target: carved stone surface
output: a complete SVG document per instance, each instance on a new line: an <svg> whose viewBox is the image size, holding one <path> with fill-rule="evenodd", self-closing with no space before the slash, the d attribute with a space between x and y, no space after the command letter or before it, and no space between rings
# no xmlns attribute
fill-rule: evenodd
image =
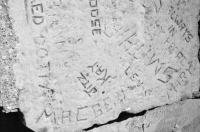
<svg viewBox="0 0 200 132"><path fill-rule="evenodd" d="M18 55L19 63L15 66L16 84L17 88L21 90L19 97L19 104L20 110L24 113L27 126L35 131L62 132L66 131L70 132L83 129L91 126L96 123L105 123L113 119L117 118L120 112L125 111L136 113L153 107L176 102L183 98L191 98L193 92L198 91L199 87L199 64L197 56L199 45L197 30L197 22L200 4L198 0L94 0L10 0L8 5L10 15L14 21L13 26L20 43L16 46L19 50Z"/></svg>
<svg viewBox="0 0 200 132"><path fill-rule="evenodd" d="M116 123L109 125L102 126L98 128L93 129L87 132L200 132L200 100L187 100L182 102L181 102L154 109L154 110L147 112L144 116L140 116L129 119L119 123Z"/></svg>

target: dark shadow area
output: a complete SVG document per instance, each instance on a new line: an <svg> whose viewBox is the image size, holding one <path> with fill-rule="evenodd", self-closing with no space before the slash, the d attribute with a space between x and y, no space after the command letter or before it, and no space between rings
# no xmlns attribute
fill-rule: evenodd
<svg viewBox="0 0 200 132"><path fill-rule="evenodd" d="M88 131L93 129L96 128L106 125L111 124L118 122L121 122L127 120L127 119L139 116L142 116L148 111L146 110L143 111L136 114L130 113L129 113L125 111L121 112L118 117L119 118L110 121L104 124L95 124L92 126L86 129L84 129L84 131Z"/></svg>
<svg viewBox="0 0 200 132"><path fill-rule="evenodd" d="M25 118L22 112L18 109L18 112L17 112L19 119L23 124L24 125L26 126Z"/></svg>
<svg viewBox="0 0 200 132"><path fill-rule="evenodd" d="M200 62L200 9L199 11L199 16L198 27L198 31L199 43L199 47L198 56L199 64ZM198 96L195 96L195 98L193 94L193 97L196 99L196 98L199 99L200 97L200 85L199 87L199 92Z"/></svg>
<svg viewBox="0 0 200 132"><path fill-rule="evenodd" d="M193 92L192 95L192 99L200 99L200 88L199 91Z"/></svg>
<svg viewBox="0 0 200 132"><path fill-rule="evenodd" d="M200 24L200 20L198 22L198 33L199 41L199 45L200 47ZM199 64L200 62L200 48L199 47L198 56ZM199 12L199 19L200 19L200 10Z"/></svg>
<svg viewBox="0 0 200 132"><path fill-rule="evenodd" d="M144 110L140 112L135 114L133 113L129 113L125 111L121 112L118 117L119 118L106 122L108 123L100 124L95 124L92 126L88 128L82 130L87 131L92 130L92 129L100 127L106 125L120 122L124 121L130 118L136 117L143 116L149 111L151 111L157 108L162 107L164 106L154 106L156 107L151 108L147 110ZM164 105L165 106L170 105L172 104L168 104Z"/></svg>
<svg viewBox="0 0 200 132"><path fill-rule="evenodd" d="M0 108L1 112L0 121L1 119L0 123L1 121L0 130L1 128L0 132L34 132L28 128L24 125L25 123L24 116L21 112L14 112L6 113L2 112L3 108L1 106ZM17 110L19 111L19 109Z"/></svg>

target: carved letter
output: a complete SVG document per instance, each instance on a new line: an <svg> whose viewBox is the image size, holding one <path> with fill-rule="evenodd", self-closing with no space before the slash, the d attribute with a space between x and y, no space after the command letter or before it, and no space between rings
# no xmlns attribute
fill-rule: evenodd
<svg viewBox="0 0 200 132"><path fill-rule="evenodd" d="M87 96L91 97L90 93L96 93L97 91L97 90L94 86L89 92L85 90L84 91L89 95Z"/></svg>
<svg viewBox="0 0 200 132"><path fill-rule="evenodd" d="M84 77L83 73L80 73L82 77L77 77L77 78L81 83L84 87L85 88L87 87L85 86L89 83L89 79L88 81L85 76Z"/></svg>
<svg viewBox="0 0 200 132"><path fill-rule="evenodd" d="M62 114L62 123L70 122L71 120L71 111L63 111ZM67 118L68 118L68 119L67 120Z"/></svg>
<svg viewBox="0 0 200 132"><path fill-rule="evenodd" d="M39 25L43 23L44 21L44 20L43 16L33 16L33 22L37 25Z"/></svg>
<svg viewBox="0 0 200 132"><path fill-rule="evenodd" d="M95 117L100 117L98 116L102 115L102 111L100 107L100 104L99 103L92 106L92 107L94 111Z"/></svg>
<svg viewBox="0 0 200 132"><path fill-rule="evenodd" d="M105 71L104 77L103 78L100 78L96 80L102 80L103 82L100 84L103 85L111 76L109 75L109 76L107 76L107 69L104 70ZM107 76L107 77L106 76Z"/></svg>
<svg viewBox="0 0 200 132"><path fill-rule="evenodd" d="M92 32L93 35L98 34L102 35L101 34L101 29L93 29Z"/></svg>
<svg viewBox="0 0 200 132"><path fill-rule="evenodd" d="M55 119L55 112L51 112L49 115L46 111L46 109L44 109L44 110L41 114L36 121L36 123L38 123L42 116L45 115L45 118L53 117L54 118L54 122L56 122Z"/></svg>
<svg viewBox="0 0 200 132"><path fill-rule="evenodd" d="M35 37L34 40L35 43L41 45L43 45L45 42L45 38L41 37Z"/></svg>
<svg viewBox="0 0 200 132"><path fill-rule="evenodd" d="M32 7L32 14L38 13L40 13L38 14L43 13L43 8L42 4L36 4L38 5L34 5L30 6Z"/></svg>
<svg viewBox="0 0 200 132"><path fill-rule="evenodd" d="M87 118L82 116L84 115L82 114L85 114L84 110L87 109L88 106L83 107L79 108L77 110L77 121L80 121L87 120Z"/></svg>
<svg viewBox="0 0 200 132"><path fill-rule="evenodd" d="M40 48L36 53L38 57L43 58L47 56L48 56L48 51L46 49L42 48Z"/></svg>
<svg viewBox="0 0 200 132"><path fill-rule="evenodd" d="M93 17L97 17L98 15L98 9L93 9L95 10L91 10L91 16Z"/></svg>
<svg viewBox="0 0 200 132"><path fill-rule="evenodd" d="M96 26L100 27L101 26L100 23L100 19L96 19L93 21L91 21L91 26L94 27L95 26L96 28Z"/></svg>
<svg viewBox="0 0 200 132"><path fill-rule="evenodd" d="M97 0L90 0L90 6L93 7L97 7Z"/></svg>
<svg viewBox="0 0 200 132"><path fill-rule="evenodd" d="M109 97L108 97L103 100L105 107L105 108L107 112L111 110L112 110L112 108L110 104Z"/></svg>
<svg viewBox="0 0 200 132"><path fill-rule="evenodd" d="M186 59L182 52L181 51L176 55L176 59L177 57L181 64L183 61L183 60L187 60Z"/></svg>
<svg viewBox="0 0 200 132"><path fill-rule="evenodd" d="M88 68L91 68L93 73L94 70L94 66L95 66L98 67L97 63L98 63L97 61L94 65L90 66L86 67ZM97 66L96 66L96 65L97 65Z"/></svg>

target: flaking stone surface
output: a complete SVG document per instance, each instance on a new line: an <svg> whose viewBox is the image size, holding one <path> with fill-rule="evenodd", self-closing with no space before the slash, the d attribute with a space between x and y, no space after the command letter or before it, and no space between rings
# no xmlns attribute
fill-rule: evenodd
<svg viewBox="0 0 200 132"><path fill-rule="evenodd" d="M17 88L21 90L19 97L19 108L24 113L27 127L39 132L45 131L52 132L71 132L87 128L95 124L101 124L117 118L120 112L125 111L136 113L146 109L176 102L183 98L191 98L192 93L199 90L199 64L197 56L199 45L199 40L197 32L198 27L197 23L200 4L198 0L101 0L9 0L8 5L9 9L9 13L14 22L13 28L19 38L19 43L17 47L19 51L17 56L20 62L15 66L16 84Z"/></svg>
<svg viewBox="0 0 200 132"><path fill-rule="evenodd" d="M128 119L124 121L119 123L115 123L99 127L100 128L95 128L87 132L200 132L200 101L199 99L197 100L188 100L179 102L174 104L161 107L155 109L146 113L144 116L140 116Z"/></svg>
<svg viewBox="0 0 200 132"><path fill-rule="evenodd" d="M3 107L3 112L7 112L5 113L12 112L16 112L18 107L18 100L19 96L18 96L20 91L16 86L16 77L14 73L14 67L18 60L17 59L17 54L16 43L18 42L18 38L13 31L12 26L12 21L8 13L7 2L3 0L0 0L0 106Z"/></svg>

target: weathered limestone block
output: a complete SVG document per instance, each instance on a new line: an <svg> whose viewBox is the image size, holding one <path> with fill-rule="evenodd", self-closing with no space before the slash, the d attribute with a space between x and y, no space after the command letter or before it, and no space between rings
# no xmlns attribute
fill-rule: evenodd
<svg viewBox="0 0 200 132"><path fill-rule="evenodd" d="M89 131L87 132L200 132L200 101L199 99L197 100L188 100L170 105L154 109L154 110L147 112L144 116L140 116L129 119L119 123L116 123L99 127L100 128L96 128Z"/></svg>
<svg viewBox="0 0 200 132"><path fill-rule="evenodd" d="M91 126L96 123L105 123L118 117L119 113L123 111L134 113L157 106L173 103L179 101L182 97L190 98L193 92L199 90L199 63L197 57L199 45L197 30L197 23L200 3L199 0L143 0L40 0L10 0L8 5L10 14L14 21L14 29L19 39L19 43L17 46L19 51L18 55L19 63L15 67L15 73L17 80L16 85L21 91L19 97L19 104L20 110L24 113L27 126L35 131L62 132L66 131L70 132L83 129Z"/></svg>

